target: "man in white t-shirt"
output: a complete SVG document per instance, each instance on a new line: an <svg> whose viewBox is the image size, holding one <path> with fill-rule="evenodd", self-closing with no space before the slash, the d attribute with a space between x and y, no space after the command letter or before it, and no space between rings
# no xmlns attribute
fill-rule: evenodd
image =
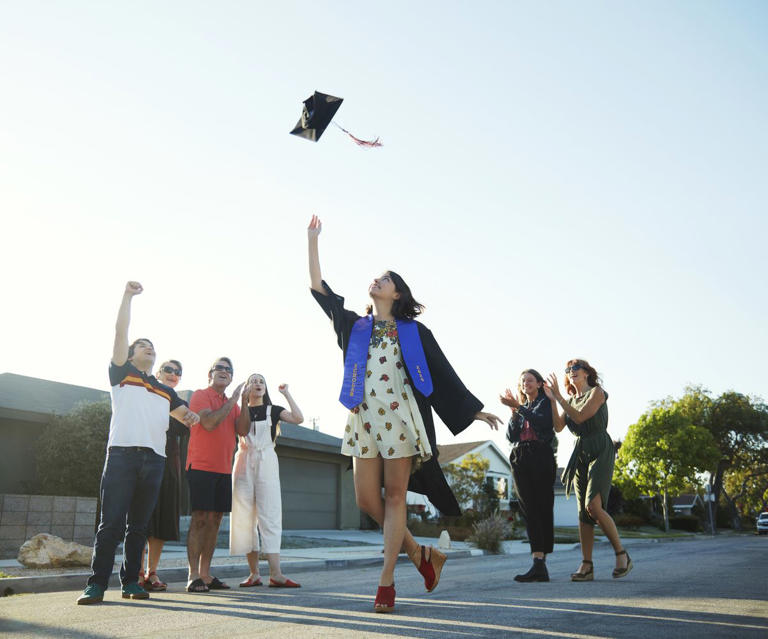
<svg viewBox="0 0 768 639"><path fill-rule="evenodd" d="M144 338L128 343L131 299L144 290L138 282L127 282L118 315L112 359L109 370L112 404L112 412L106 458L101 481L101 513L92 556L92 573L85 591L77 600L77 604L90 604L102 602L112 572L117 545L124 540L124 559L120 572L123 599L147 599L150 595L137 583L142 551L146 541L146 528L156 502L164 470L166 435L170 414L190 427L199 421L198 415L187 408L173 390L159 382L150 372L155 360L155 350L151 341Z"/></svg>

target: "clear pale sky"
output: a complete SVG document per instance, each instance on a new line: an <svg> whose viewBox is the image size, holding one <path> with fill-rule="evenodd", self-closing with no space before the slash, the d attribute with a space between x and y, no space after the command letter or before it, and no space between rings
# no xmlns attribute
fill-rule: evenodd
<svg viewBox="0 0 768 639"><path fill-rule="evenodd" d="M465 383L490 411L509 417L497 397L527 367L560 374L569 357L585 357L599 369L609 394L610 434L620 439L652 400L681 393L686 383L765 396L768 178L768 5L761 2L389 2L133 2L2 0L0 4L0 208L3 224L0 370L105 389L116 313L126 279L140 280L146 291L135 299L130 337L153 338L160 359L179 358L185 365L181 388L204 387L208 365L221 354L233 357L238 382L254 371L265 374L275 400L279 382L288 382L307 418L316 417L323 432L341 436L346 413L338 401L342 358L329 323L308 292L305 228L313 212L322 217L321 258L325 278L361 313L371 278L389 267L402 273L427 310L423 317ZM345 98L335 120L362 138L382 137L383 149L362 150L332 127L317 144L288 135L300 114L301 102L316 89ZM455 440L439 425L439 443L493 438L505 452L504 436L477 422ZM562 438L560 461L568 457L572 440Z"/></svg>

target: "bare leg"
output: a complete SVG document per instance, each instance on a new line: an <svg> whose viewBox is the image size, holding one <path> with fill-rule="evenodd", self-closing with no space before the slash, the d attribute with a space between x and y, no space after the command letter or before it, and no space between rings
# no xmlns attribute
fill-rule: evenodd
<svg viewBox="0 0 768 639"><path fill-rule="evenodd" d="M604 533L612 545L616 554L623 549L615 523L612 518L602 507L601 495L597 495L587 506L587 510L592 518L596 520ZM621 569L626 568L627 564L627 554L616 555L616 568Z"/></svg>
<svg viewBox="0 0 768 639"><path fill-rule="evenodd" d="M268 560L270 574L270 578L280 583L285 582L287 577L281 573L280 558L280 553L265 553L264 557Z"/></svg>
<svg viewBox="0 0 768 639"><path fill-rule="evenodd" d="M148 538L148 544L147 578L153 583L160 581L156 574L149 578L150 573L156 572L164 544L164 540L152 537Z"/></svg>
<svg viewBox="0 0 768 639"><path fill-rule="evenodd" d="M219 527L223 516L221 512L208 511L201 550L199 564L199 570L200 576L207 585L214 579L210 573L210 568L212 559L216 546Z"/></svg>
<svg viewBox="0 0 768 639"><path fill-rule="evenodd" d="M391 586L394 581L394 568L404 541L407 515L406 510L406 494L412 463L411 457L384 460L385 507L383 533L384 537L384 562L379 585Z"/></svg>
<svg viewBox="0 0 768 639"><path fill-rule="evenodd" d="M384 501L381 497L381 488L383 484L383 460L379 458L369 459L353 458L355 491L358 507L369 515L383 528L385 513ZM420 546L406 527L404 534L403 546L407 554L411 555L418 551Z"/></svg>
<svg viewBox="0 0 768 639"><path fill-rule="evenodd" d="M249 579L255 581L260 578L258 562L259 562L259 551L253 551L246 554L250 572Z"/></svg>
<svg viewBox="0 0 768 639"><path fill-rule="evenodd" d="M205 534L205 529L207 517L207 511L194 510L191 515L190 526L188 534L187 546L188 556L188 584L200 577L200 564L201 556Z"/></svg>
<svg viewBox="0 0 768 639"><path fill-rule="evenodd" d="M584 560L591 561L594 542L594 526L585 522L579 521L579 535L581 546L582 556ZM581 563L579 568L579 572L586 573L591 569L591 565L587 564Z"/></svg>

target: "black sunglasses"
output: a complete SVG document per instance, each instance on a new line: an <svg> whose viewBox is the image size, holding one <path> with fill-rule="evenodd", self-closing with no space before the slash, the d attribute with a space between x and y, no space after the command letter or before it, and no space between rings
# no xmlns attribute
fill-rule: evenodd
<svg viewBox="0 0 768 639"><path fill-rule="evenodd" d="M174 374L177 376L181 376L183 371L179 368L175 368L171 366L163 366L161 370L166 373L169 374Z"/></svg>
<svg viewBox="0 0 768 639"><path fill-rule="evenodd" d="M231 374L233 371L232 367L224 365L221 365L217 364L210 370L213 371L223 371Z"/></svg>
<svg viewBox="0 0 768 639"><path fill-rule="evenodd" d="M571 366L565 368L565 373L568 374L572 371L584 370L585 368L586 367L580 364L575 364Z"/></svg>

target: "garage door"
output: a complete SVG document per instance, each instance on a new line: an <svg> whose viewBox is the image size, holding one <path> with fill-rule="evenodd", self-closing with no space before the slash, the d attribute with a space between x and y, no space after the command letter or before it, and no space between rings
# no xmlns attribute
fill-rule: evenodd
<svg viewBox="0 0 768 639"><path fill-rule="evenodd" d="M339 465L286 457L280 457L280 474L283 510L283 529L336 529L338 525L338 481Z"/></svg>

